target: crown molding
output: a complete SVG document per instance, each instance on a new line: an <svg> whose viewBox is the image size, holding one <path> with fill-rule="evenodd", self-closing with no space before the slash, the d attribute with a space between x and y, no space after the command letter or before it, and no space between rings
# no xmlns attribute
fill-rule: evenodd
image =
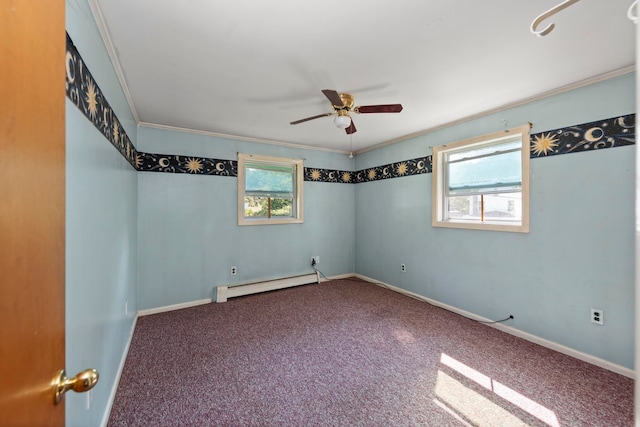
<svg viewBox="0 0 640 427"><path fill-rule="evenodd" d="M423 130L400 137L369 147L354 152L355 155L360 154L424 135L446 128L493 114L546 98L573 90L630 73L635 71L636 67L635 64L602 74L564 86L510 103L472 115Z"/></svg>
<svg viewBox="0 0 640 427"><path fill-rule="evenodd" d="M97 0L89 0L89 5L106 49L113 66L123 92L135 121L139 124L140 120L127 84L125 76L121 66L114 46L111 39L106 22Z"/></svg>
<svg viewBox="0 0 640 427"><path fill-rule="evenodd" d="M209 131L205 131L171 126L144 122L139 122L138 125L144 127L187 133L208 136L241 141L281 146L300 149L319 151L329 152L348 155L350 151L339 150L307 145L283 142L265 139L240 136L226 134Z"/></svg>

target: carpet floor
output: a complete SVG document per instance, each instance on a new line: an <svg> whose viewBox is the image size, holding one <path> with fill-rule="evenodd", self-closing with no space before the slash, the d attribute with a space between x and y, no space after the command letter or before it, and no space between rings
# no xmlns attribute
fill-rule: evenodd
<svg viewBox="0 0 640 427"><path fill-rule="evenodd" d="M344 279L231 299L223 304L212 304L142 317L138 319L109 420L108 426L534 426L633 426L633 380L521 339L431 305L357 279Z"/></svg>

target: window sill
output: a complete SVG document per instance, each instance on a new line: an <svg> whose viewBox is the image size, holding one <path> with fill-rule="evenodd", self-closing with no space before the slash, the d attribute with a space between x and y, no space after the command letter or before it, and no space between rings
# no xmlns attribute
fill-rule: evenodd
<svg viewBox="0 0 640 427"><path fill-rule="evenodd" d="M529 224L516 224L504 222L500 222L482 223L466 221L433 221L431 225L434 227L451 228L477 230L513 232L524 233L529 233Z"/></svg>
<svg viewBox="0 0 640 427"><path fill-rule="evenodd" d="M291 224L296 224L303 223L303 218L285 218L283 219L240 219L238 223L239 226L244 226L265 225Z"/></svg>

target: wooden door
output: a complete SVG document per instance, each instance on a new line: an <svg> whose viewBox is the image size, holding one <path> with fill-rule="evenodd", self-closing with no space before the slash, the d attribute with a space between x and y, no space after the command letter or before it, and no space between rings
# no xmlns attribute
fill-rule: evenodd
<svg viewBox="0 0 640 427"><path fill-rule="evenodd" d="M0 385L0 426L64 426L64 404L55 405L52 381L58 370L63 369L65 358L64 350L65 216L65 3L61 0L34 1L30 0L1 0L0 5Z"/></svg>

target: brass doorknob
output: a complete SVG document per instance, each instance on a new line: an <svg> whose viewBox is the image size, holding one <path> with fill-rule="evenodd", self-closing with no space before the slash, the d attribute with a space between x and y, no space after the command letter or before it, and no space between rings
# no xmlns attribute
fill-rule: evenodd
<svg viewBox="0 0 640 427"><path fill-rule="evenodd" d="M53 383L55 394L54 401L56 405L62 401L66 392L70 390L80 393L88 391L94 387L98 381L99 377L98 371L94 369L87 369L80 372L72 378L68 378L67 379L65 369L59 371L54 380Z"/></svg>

